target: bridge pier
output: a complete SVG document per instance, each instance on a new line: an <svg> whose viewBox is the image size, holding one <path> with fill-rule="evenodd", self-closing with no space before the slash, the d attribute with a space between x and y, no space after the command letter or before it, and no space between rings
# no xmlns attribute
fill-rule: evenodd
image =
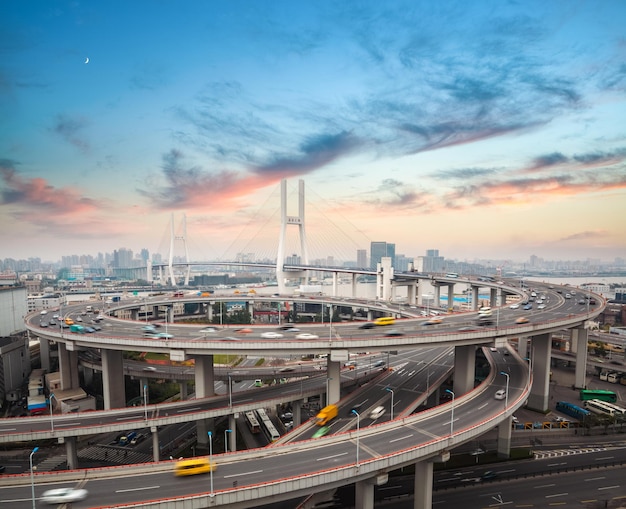
<svg viewBox="0 0 626 509"><path fill-rule="evenodd" d="M63 390L75 389L80 387L78 372L78 356L76 351L71 351L67 349L67 345L64 343L58 343L58 349L59 365L61 388Z"/></svg>
<svg viewBox="0 0 626 509"><path fill-rule="evenodd" d="M362 509L374 509L374 488L375 484L369 479L355 483L355 507Z"/></svg>
<svg viewBox="0 0 626 509"><path fill-rule="evenodd" d="M126 406L124 380L122 351L103 349L101 350L102 370L104 405L104 409L107 410L114 408L122 408Z"/></svg>
<svg viewBox="0 0 626 509"><path fill-rule="evenodd" d="M454 376L453 391L456 398L468 392L474 388L475 370L475 353L476 347L473 345L468 345L464 346L459 346L455 347L454 371Z"/></svg>
<svg viewBox="0 0 626 509"><path fill-rule="evenodd" d="M59 437L58 443L65 443L66 460L68 469L73 470L78 468L77 444L76 446L77 438L74 436L67 437Z"/></svg>
<svg viewBox="0 0 626 509"><path fill-rule="evenodd" d="M588 353L588 330L582 326L571 330L571 345L572 349L576 354L575 379L575 388L581 389L586 387L586 369Z"/></svg>
<svg viewBox="0 0 626 509"><path fill-rule="evenodd" d="M546 333L532 337L532 363L533 381L528 400L528 408L544 413L548 411L549 389L550 358L551 348L551 333Z"/></svg>
<svg viewBox="0 0 626 509"><path fill-rule="evenodd" d="M512 429L512 415L498 425L497 449L497 453L499 458L509 458L510 456L511 441Z"/></svg>
<svg viewBox="0 0 626 509"><path fill-rule="evenodd" d="M333 404L340 400L341 368L341 363L337 361L331 361L329 356L327 360L327 387L326 404Z"/></svg>
<svg viewBox="0 0 626 509"><path fill-rule="evenodd" d="M237 421L234 414L230 414L228 417L228 427L231 431L230 433L226 433L227 438L228 442L228 451L233 452L237 450Z"/></svg>
<svg viewBox="0 0 626 509"><path fill-rule="evenodd" d="M376 279L377 277L376 286L376 299L378 300L389 301L392 296L391 292L392 286L392 281L394 277L394 270L392 266L392 262L390 257L382 257L381 262L377 264Z"/></svg>
<svg viewBox="0 0 626 509"><path fill-rule="evenodd" d="M214 384L215 383L214 376L214 370L213 355L194 356L195 362L195 387L196 399L210 397L215 395Z"/></svg>
<svg viewBox="0 0 626 509"><path fill-rule="evenodd" d="M432 509L432 497L433 475L433 462L427 460L415 463L414 494L414 509Z"/></svg>
<svg viewBox="0 0 626 509"><path fill-rule="evenodd" d="M477 286L471 285L471 309L472 311L476 311L480 306L479 305L479 287Z"/></svg>
<svg viewBox="0 0 626 509"><path fill-rule="evenodd" d="M50 356L50 341L42 337L39 338L40 344L40 360L42 369L49 373L51 371Z"/></svg>
<svg viewBox="0 0 626 509"><path fill-rule="evenodd" d="M150 428L152 440L153 458L153 462L159 462L160 460L159 438L158 435L158 426L153 426Z"/></svg>

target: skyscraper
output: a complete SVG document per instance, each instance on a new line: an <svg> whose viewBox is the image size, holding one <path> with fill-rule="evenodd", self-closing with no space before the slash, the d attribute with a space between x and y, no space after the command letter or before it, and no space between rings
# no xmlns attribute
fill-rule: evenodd
<svg viewBox="0 0 626 509"><path fill-rule="evenodd" d="M392 266L396 265L395 264L395 243L379 242L371 242L370 251L370 268L376 269L378 263L380 263L383 257L390 257L392 262Z"/></svg>

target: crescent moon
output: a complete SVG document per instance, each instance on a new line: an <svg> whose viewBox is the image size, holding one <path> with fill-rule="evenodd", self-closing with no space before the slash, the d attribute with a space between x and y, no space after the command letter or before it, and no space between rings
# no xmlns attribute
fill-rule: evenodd
<svg viewBox="0 0 626 509"><path fill-rule="evenodd" d="M86 58L84 63L87 64L89 63L89 58L88 57Z"/></svg>

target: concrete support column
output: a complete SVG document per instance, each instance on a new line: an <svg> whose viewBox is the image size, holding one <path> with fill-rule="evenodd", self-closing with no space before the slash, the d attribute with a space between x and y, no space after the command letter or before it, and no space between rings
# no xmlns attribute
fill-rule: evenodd
<svg viewBox="0 0 626 509"><path fill-rule="evenodd" d="M105 410L116 408L122 408L126 406L122 351L103 349L101 351L104 406Z"/></svg>
<svg viewBox="0 0 626 509"><path fill-rule="evenodd" d="M64 343L58 343L59 369L60 373L61 389L66 390L79 388L78 361L77 352L71 351L67 349L67 345Z"/></svg>
<svg viewBox="0 0 626 509"><path fill-rule="evenodd" d="M383 257L380 263L377 264L377 276L376 297L377 299L386 301L390 299L391 295L391 283L394 277L394 271L392 265L391 257Z"/></svg>
<svg viewBox="0 0 626 509"><path fill-rule="evenodd" d="M441 288L440 284L436 283L433 284L434 292L434 298L433 307L439 308L441 305L440 301L441 297Z"/></svg>
<svg viewBox="0 0 626 509"><path fill-rule="evenodd" d="M150 428L151 432L152 439L153 459L154 463L160 461L159 439L158 434L158 427L154 426Z"/></svg>
<svg viewBox="0 0 626 509"><path fill-rule="evenodd" d="M251 322L254 323L254 302L252 301L248 301L247 303L248 311L251 317Z"/></svg>
<svg viewBox="0 0 626 509"><path fill-rule="evenodd" d="M44 338L40 338L40 360L42 369L46 370L46 372L51 372L50 355L50 341Z"/></svg>
<svg viewBox="0 0 626 509"><path fill-rule="evenodd" d="M209 423L209 419L201 419L196 421L196 425L197 443L199 447L208 449L208 439Z"/></svg>
<svg viewBox="0 0 626 509"><path fill-rule="evenodd" d="M492 307L496 307L498 302L497 295L498 297L498 289L494 288L490 288L490 294L489 305Z"/></svg>
<svg viewBox="0 0 626 509"><path fill-rule="evenodd" d="M338 273L333 271L332 276L332 296L335 297L337 296L338 286Z"/></svg>
<svg viewBox="0 0 626 509"><path fill-rule="evenodd" d="M532 337L532 359L533 382L529 396L527 407L540 412L548 412L549 388L550 358L551 334L547 333Z"/></svg>
<svg viewBox="0 0 626 509"><path fill-rule="evenodd" d="M459 346L455 347L454 374L453 392L457 398L473 389L474 385L475 371L475 345L468 345L466 346Z"/></svg>
<svg viewBox="0 0 626 509"><path fill-rule="evenodd" d="M59 439L59 443L65 443L66 458L68 469L73 470L78 468L78 459L77 452L76 437L63 437Z"/></svg>
<svg viewBox="0 0 626 509"><path fill-rule="evenodd" d="M471 289L472 300L471 305L471 309L475 311L480 307L479 304L479 289L481 289L477 286L473 286L472 284Z"/></svg>
<svg viewBox="0 0 626 509"><path fill-rule="evenodd" d="M582 328L572 329L572 346L576 343L576 356L575 379L575 388L581 389L582 388L586 388L586 368L588 352L588 329Z"/></svg>
<svg viewBox="0 0 626 509"><path fill-rule="evenodd" d="M187 400L188 396L188 389L187 382L184 380L179 382L180 397L183 401Z"/></svg>
<svg viewBox="0 0 626 509"><path fill-rule="evenodd" d="M529 341L527 337L520 337L518 340L518 354L523 358L528 358L530 357L528 351L528 343Z"/></svg>
<svg viewBox="0 0 626 509"><path fill-rule="evenodd" d="M414 306L417 305L418 299L418 293L419 287L417 281L411 282L407 285L407 303Z"/></svg>
<svg viewBox="0 0 626 509"><path fill-rule="evenodd" d="M447 297L448 299L448 310L452 310L454 306L454 284L449 284L448 287Z"/></svg>
<svg viewBox="0 0 626 509"><path fill-rule="evenodd" d="M328 392L326 400L328 404L332 404L337 402L340 398L340 393L341 373L340 371L341 367L341 363L336 361L330 361L330 355L327 361L327 377Z"/></svg>
<svg viewBox="0 0 626 509"><path fill-rule="evenodd" d="M373 484L367 480L355 483L355 507L362 509L374 509L374 484Z"/></svg>
<svg viewBox="0 0 626 509"><path fill-rule="evenodd" d="M373 312L370 310L368 310L367 313L367 319L368 321L372 321L373 319Z"/></svg>
<svg viewBox="0 0 626 509"><path fill-rule="evenodd" d="M232 433L226 433L228 440L228 451L233 452L237 450L237 423L234 413L229 416L229 425L228 429L230 429Z"/></svg>
<svg viewBox="0 0 626 509"><path fill-rule="evenodd" d="M415 464L414 495L414 509L432 509L432 497L433 475L433 463L430 461L420 461Z"/></svg>
<svg viewBox="0 0 626 509"><path fill-rule="evenodd" d="M351 277L351 297L354 298L356 297L357 287L357 274L355 273L353 273Z"/></svg>
<svg viewBox="0 0 626 509"><path fill-rule="evenodd" d="M512 417L509 417L504 421L499 424L498 428L497 449L497 453L499 458L509 458L510 456L511 441L512 427Z"/></svg>
<svg viewBox="0 0 626 509"><path fill-rule="evenodd" d="M213 306L214 302L209 301L207 304L207 318L210 324L211 322L212 324L213 316Z"/></svg>
<svg viewBox="0 0 626 509"><path fill-rule="evenodd" d="M294 428L300 425L301 423L301 412L302 400L298 400L293 402L292 401L291 408L292 406L293 422L293 426Z"/></svg>
<svg viewBox="0 0 626 509"><path fill-rule="evenodd" d="M195 356L195 390L196 398L203 398L215 396L214 381L214 372L213 355Z"/></svg>

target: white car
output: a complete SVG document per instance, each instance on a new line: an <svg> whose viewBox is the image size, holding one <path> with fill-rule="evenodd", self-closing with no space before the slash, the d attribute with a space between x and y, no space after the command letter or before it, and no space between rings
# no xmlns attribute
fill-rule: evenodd
<svg viewBox="0 0 626 509"><path fill-rule="evenodd" d="M314 334L308 333L300 333L300 334L295 335L296 339L305 340L310 340L319 339L319 336Z"/></svg>
<svg viewBox="0 0 626 509"><path fill-rule="evenodd" d="M279 333L275 332L265 332L261 334L261 337L267 339L278 339L283 338L283 335Z"/></svg>
<svg viewBox="0 0 626 509"><path fill-rule="evenodd" d="M42 496L43 501L49 504L59 504L75 502L84 500L87 496L88 492L84 489L64 488L45 491Z"/></svg>
<svg viewBox="0 0 626 509"><path fill-rule="evenodd" d="M501 400L505 399L506 395L506 394L505 390L501 389L495 392L495 399L500 400Z"/></svg>
<svg viewBox="0 0 626 509"><path fill-rule="evenodd" d="M514 303L509 306L511 310L512 309L518 309L520 307L519 303Z"/></svg>
<svg viewBox="0 0 626 509"><path fill-rule="evenodd" d="M207 327L202 329L198 332L203 333L214 333L218 331L219 330L215 327Z"/></svg>

